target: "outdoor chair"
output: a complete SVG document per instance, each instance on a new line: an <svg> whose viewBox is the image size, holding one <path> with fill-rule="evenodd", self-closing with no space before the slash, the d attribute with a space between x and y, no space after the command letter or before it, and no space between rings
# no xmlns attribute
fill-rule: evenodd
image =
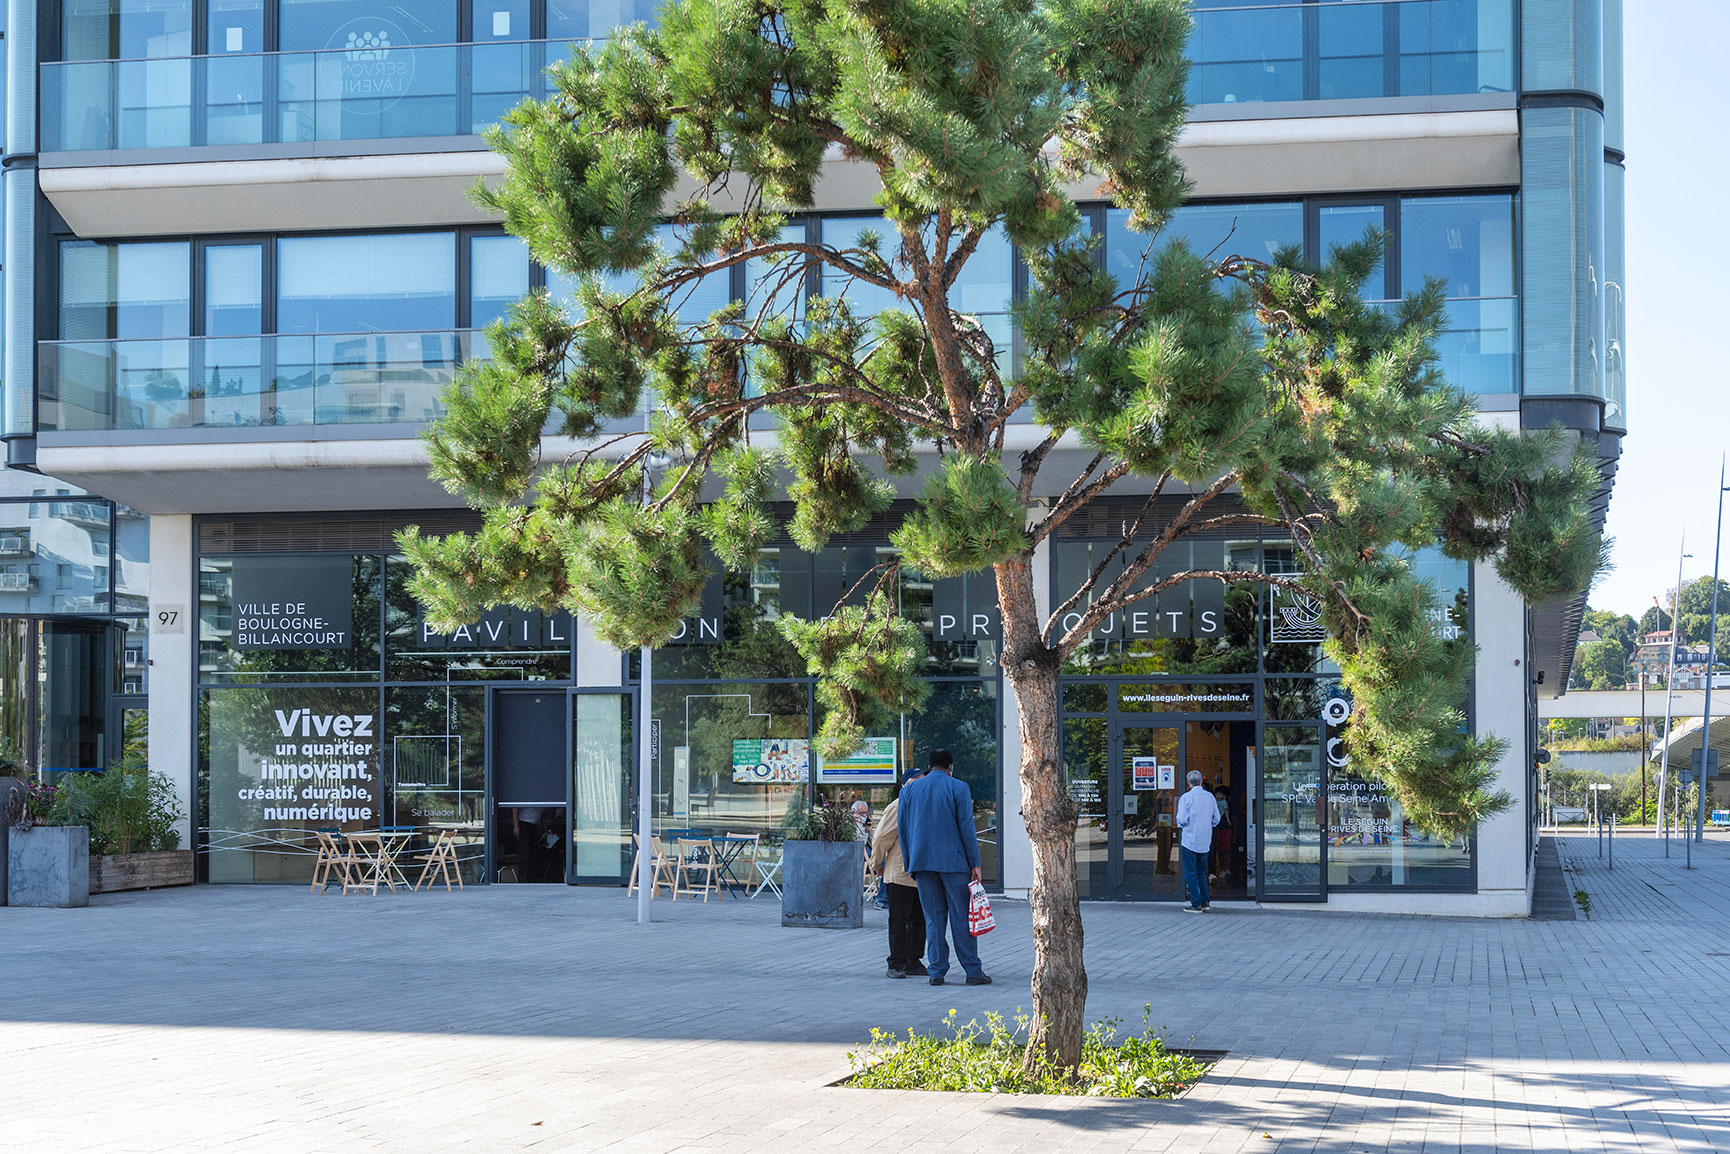
<svg viewBox="0 0 1730 1154"><path fill-rule="evenodd" d="M335 829L320 829L315 831L318 843L318 851L312 878L311 892L316 894L328 889L333 881L343 884L345 893L349 882L349 871L356 862L340 842Z"/></svg>
<svg viewBox="0 0 1730 1154"><path fill-rule="evenodd" d="M682 895L691 896L701 893L706 904L710 895L717 890L719 864L712 842L706 838L682 838L678 839L678 854L673 901Z"/></svg>
<svg viewBox="0 0 1730 1154"><path fill-rule="evenodd" d="M412 887L417 893L424 883L429 890L442 877L448 893L453 879L457 888L466 888L461 873L457 857L453 831L447 829L440 832L433 844L430 852L413 856L413 860L422 863L421 873Z"/></svg>
<svg viewBox="0 0 1730 1154"><path fill-rule="evenodd" d="M675 856L666 849L660 837L651 835L650 842L651 864L651 897L659 896L663 884L670 893L677 894L677 864ZM627 889L627 897L632 896L636 892L640 866L640 847L638 835L632 834L633 856Z"/></svg>
<svg viewBox="0 0 1730 1154"><path fill-rule="evenodd" d="M778 882L782 866L784 847L777 846L772 848L761 848L754 865L756 886L751 895L754 900L766 888L772 891L778 899L782 896Z"/></svg>

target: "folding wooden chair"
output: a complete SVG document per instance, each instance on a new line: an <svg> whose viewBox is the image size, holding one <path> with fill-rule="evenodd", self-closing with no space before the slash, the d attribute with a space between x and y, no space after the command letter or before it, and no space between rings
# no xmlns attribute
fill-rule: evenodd
<svg viewBox="0 0 1730 1154"><path fill-rule="evenodd" d="M447 829L440 832L429 853L414 856L413 860L423 863L420 874L412 888L417 892L424 883L428 889L442 877L449 893L453 879L457 888L466 888L461 873L457 857L453 831Z"/></svg>
<svg viewBox="0 0 1730 1154"><path fill-rule="evenodd" d="M701 892L705 905L717 886L718 859L713 843L707 838L682 838L678 839L678 854L673 901L682 895L693 896Z"/></svg>
<svg viewBox="0 0 1730 1154"><path fill-rule="evenodd" d="M346 888L349 882L349 871L354 862L341 843L335 830L320 829L315 831L318 845L310 892L317 894L327 889L333 881L340 882Z"/></svg>
<svg viewBox="0 0 1730 1154"><path fill-rule="evenodd" d="M342 894L347 895L350 890L369 892L373 897L377 895L379 884L385 879L381 876L385 862L381 835L373 830L347 835L345 839L348 849L348 866L344 876Z"/></svg>
<svg viewBox="0 0 1730 1154"><path fill-rule="evenodd" d="M675 857L667 851L659 837L651 835L650 843L651 861L651 897L659 896L663 885L671 893L677 894L677 865ZM633 833L632 840L634 854L627 889L627 897L635 894L640 866L640 848L638 836Z"/></svg>

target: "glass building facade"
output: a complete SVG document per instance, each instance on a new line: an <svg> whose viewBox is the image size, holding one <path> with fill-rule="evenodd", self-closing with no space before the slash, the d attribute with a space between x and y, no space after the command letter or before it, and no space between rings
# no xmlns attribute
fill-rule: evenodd
<svg viewBox="0 0 1730 1154"><path fill-rule="evenodd" d="M549 65L656 12L649 0L41 0L34 29L7 29L16 113L8 118L5 433L16 465L70 462L65 482L14 469L0 524L0 720L43 769L97 769L142 731L142 694L152 702L151 755L182 788L206 881L305 881L314 829L400 825L454 833L471 879L619 884L630 864L633 815L646 805L655 828L774 834L800 800L888 802L882 757L903 768L946 745L970 787L990 884L1025 891L1033 869L1021 820L1014 704L998 665L1000 628L991 579L898 579L899 609L930 642L930 700L872 733L878 764L821 765L809 745L822 718L813 683L773 626L781 614L820 615L883 559L904 504L814 555L776 541L750 573L714 579L682 635L656 654L647 732L637 726L639 667L566 616L499 610L449 637L426 628L391 536L409 523L440 533L474 524L406 459L463 363L489 356L484 329L533 288L570 303L574 287L452 190L488 173L480 135L523 98L547 92ZM1096 185L1074 187L1102 266L1126 280L1172 238L1203 254L1265 259L1292 248L1314 261L1376 228L1387 244L1364 295L1382 305L1438 283L1448 303L1436 345L1442 374L1500 421L1563 425L1599 440L1606 462L1626 421L1619 4L1588 0L1195 0L1184 158L1197 192L1157 239L1133 232ZM1069 792L1079 808L1076 880L1087 899L1171 900L1178 890L1171 812L1187 769L1200 770L1228 816L1213 855L1219 896L1437 912L1510 912L1524 899L1526 871L1508 820L1451 843L1427 838L1344 756L1341 691L1306 606L1251 586L1195 581L1106 621L1063 670L1060 721ZM1534 687L1497 669L1557 667L1571 647L1566 608L1517 606L1494 578L1424 552L1413 559L1436 593L1438 622L1485 651L1464 724L1528 750ZM843 296L866 317L895 305L887 293L790 262L744 264L700 283L678 305L691 324L732 303L797 319L809 295ZM1013 306L1027 279L1020 253L997 234L984 238L956 290L1010 374L1018 368ZM1054 535L1038 557L1039 580L1061 600L1117 541L1122 519L1105 505ZM1156 567L1296 572L1292 543L1252 531L1181 542ZM817 208L788 221L787 238L853 245L888 231L867 193L824 178ZM195 197L163 197L158 175L214 172ZM265 167L315 161L322 180L269 182ZM637 796L635 760L648 751L650 795ZM1500 784L1530 798L1524 766ZM184 633L156 620L179 609Z"/></svg>

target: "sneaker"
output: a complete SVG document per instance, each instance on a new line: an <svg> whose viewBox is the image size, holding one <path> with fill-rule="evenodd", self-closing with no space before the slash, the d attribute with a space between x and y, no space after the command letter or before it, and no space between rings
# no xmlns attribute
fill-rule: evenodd
<svg viewBox="0 0 1730 1154"><path fill-rule="evenodd" d="M908 977L908 972L894 967L889 967L886 972L886 977L892 979L904 979Z"/></svg>
<svg viewBox="0 0 1730 1154"><path fill-rule="evenodd" d="M934 976L928 978L928 984L932 986L943 986L945 983L945 979L940 976Z"/></svg>
<svg viewBox="0 0 1730 1154"><path fill-rule="evenodd" d="M1183 907L1184 912L1200 914L1206 912L1204 907L1190 905Z"/></svg>
<svg viewBox="0 0 1730 1154"><path fill-rule="evenodd" d="M873 907L879 910L888 910L888 905L886 899L880 898L873 899Z"/></svg>
<svg viewBox="0 0 1730 1154"><path fill-rule="evenodd" d="M992 984L992 978L982 973L978 975L971 975L966 978L965 984L969 986L980 986Z"/></svg>

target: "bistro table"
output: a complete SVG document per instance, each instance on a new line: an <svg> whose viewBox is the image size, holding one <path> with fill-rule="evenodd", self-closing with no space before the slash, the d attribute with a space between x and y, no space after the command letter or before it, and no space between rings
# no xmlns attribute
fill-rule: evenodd
<svg viewBox="0 0 1730 1154"><path fill-rule="evenodd" d="M353 864L351 868L352 882L345 881L344 894L350 889L365 890L376 895L379 884L387 885L394 894L399 880L405 887L410 885L396 861L417 832L415 827L396 826L348 833L343 835L350 848Z"/></svg>
<svg viewBox="0 0 1730 1154"><path fill-rule="evenodd" d="M741 894L748 890L750 884L749 879L740 879L733 873L733 867L745 850L758 844L760 838L729 835L716 835L709 839L714 848L716 864L716 880L722 893L728 893L736 889Z"/></svg>

